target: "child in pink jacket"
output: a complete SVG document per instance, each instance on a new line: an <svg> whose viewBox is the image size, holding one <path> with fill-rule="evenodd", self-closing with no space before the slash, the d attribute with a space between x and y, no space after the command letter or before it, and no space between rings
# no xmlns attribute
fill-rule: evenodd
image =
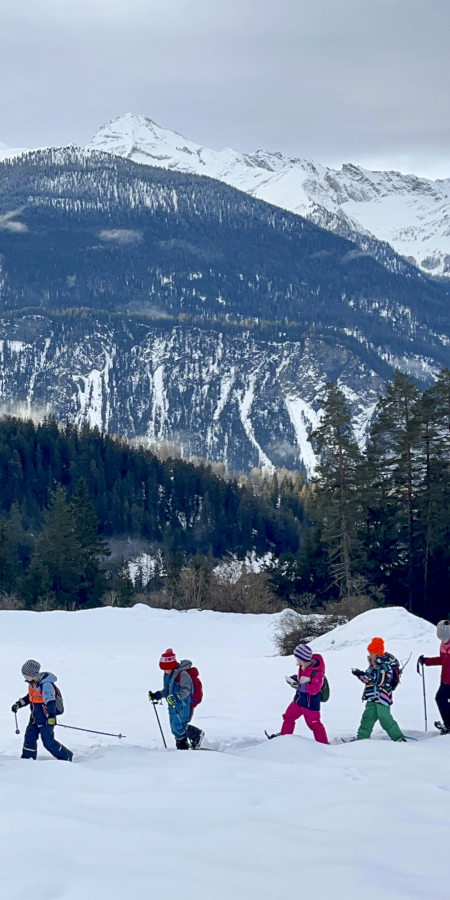
<svg viewBox="0 0 450 900"><path fill-rule="evenodd" d="M297 719L304 715L305 723L312 732L316 741L321 743L328 744L328 738L324 727L320 719L320 711L321 693L325 672L325 664L321 655L313 652L307 644L299 644L294 651L294 657L299 668L298 675L287 679L290 684L296 687L296 693L293 701L286 710L283 716L283 723L280 734L284 735L293 733Z"/></svg>

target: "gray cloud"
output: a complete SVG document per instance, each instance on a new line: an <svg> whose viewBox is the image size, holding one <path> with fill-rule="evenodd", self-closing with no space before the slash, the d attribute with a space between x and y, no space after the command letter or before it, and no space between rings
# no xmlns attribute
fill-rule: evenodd
<svg viewBox="0 0 450 900"><path fill-rule="evenodd" d="M182 0L28 0L3 5L0 38L0 139L13 147L86 142L102 123L127 111L144 114L196 141L219 149L227 145L243 151L263 147L335 164L345 161L450 175L450 68L447 61L450 42L450 2L444 0Z"/></svg>

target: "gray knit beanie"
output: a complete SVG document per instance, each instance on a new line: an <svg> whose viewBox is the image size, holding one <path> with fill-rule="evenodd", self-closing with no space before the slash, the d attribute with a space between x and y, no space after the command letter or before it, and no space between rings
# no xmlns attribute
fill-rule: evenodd
<svg viewBox="0 0 450 900"><path fill-rule="evenodd" d="M446 620L442 620L438 623L437 628L437 636L444 644L450 640L450 622L447 618Z"/></svg>
<svg viewBox="0 0 450 900"><path fill-rule="evenodd" d="M40 673L40 663L32 659L28 659L23 665L21 669L22 675L25 677L37 677Z"/></svg>

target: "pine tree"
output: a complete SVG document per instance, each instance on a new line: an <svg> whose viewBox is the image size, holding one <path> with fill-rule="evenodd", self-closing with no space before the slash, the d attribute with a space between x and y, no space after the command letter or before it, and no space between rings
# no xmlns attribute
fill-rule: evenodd
<svg viewBox="0 0 450 900"><path fill-rule="evenodd" d="M418 611L428 618L447 616L447 602L439 613L441 598L448 593L448 575L450 564L449 544L450 524L450 370L442 371L434 386L423 393L419 404L420 422L420 460L422 475L418 496L418 522L417 531L420 539L415 553L423 570L423 605Z"/></svg>
<svg viewBox="0 0 450 900"><path fill-rule="evenodd" d="M8 592L14 590L19 571L19 559L12 540L8 521L0 520L0 591Z"/></svg>
<svg viewBox="0 0 450 900"><path fill-rule="evenodd" d="M84 478L80 478L73 494L71 507L73 512L76 537L80 545L80 562L83 572L82 582L79 587L78 600L78 605L95 605L106 588L105 575L100 563L100 558L110 556L111 552L106 541L99 533L98 518L89 495L87 484Z"/></svg>
<svg viewBox="0 0 450 900"><path fill-rule="evenodd" d="M323 540L328 545L332 580L330 587L337 587L340 598L352 595L354 578L356 574L358 550L357 541L357 530L359 513L358 484L361 455L353 433L351 422L351 414L343 394L335 384L328 383L323 417L320 425L308 438L315 444L319 457L315 481L316 485L314 504L310 507L323 523Z"/></svg>
<svg viewBox="0 0 450 900"><path fill-rule="evenodd" d="M417 501L421 474L419 452L420 427L419 392L416 381L408 375L397 370L391 383L387 384L384 395L379 400L367 448L366 477L370 484L367 515L372 521L371 543L377 555L378 563L389 580L395 572L398 589L406 582L406 603L411 612L414 607L415 585L415 528L417 520Z"/></svg>
<svg viewBox="0 0 450 900"><path fill-rule="evenodd" d="M72 608L77 604L84 580L84 561L83 548L77 534L77 524L72 506L67 503L65 491L60 485L51 497L49 508L43 513L43 523L24 583L24 590L29 606L44 598L50 598L58 607Z"/></svg>

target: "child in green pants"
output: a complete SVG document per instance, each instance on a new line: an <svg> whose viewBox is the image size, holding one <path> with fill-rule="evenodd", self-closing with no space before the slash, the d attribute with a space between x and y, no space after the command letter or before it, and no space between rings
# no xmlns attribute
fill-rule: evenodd
<svg viewBox="0 0 450 900"><path fill-rule="evenodd" d="M398 660L390 654L385 653L384 643L381 638L374 638L367 646L369 666L365 673L357 668L352 670L353 674L365 685L363 697L366 703L357 734L357 740L368 739L371 735L377 719L392 741L405 741L405 738L397 722L393 719L391 711L393 686L395 686L395 670L399 668Z"/></svg>

